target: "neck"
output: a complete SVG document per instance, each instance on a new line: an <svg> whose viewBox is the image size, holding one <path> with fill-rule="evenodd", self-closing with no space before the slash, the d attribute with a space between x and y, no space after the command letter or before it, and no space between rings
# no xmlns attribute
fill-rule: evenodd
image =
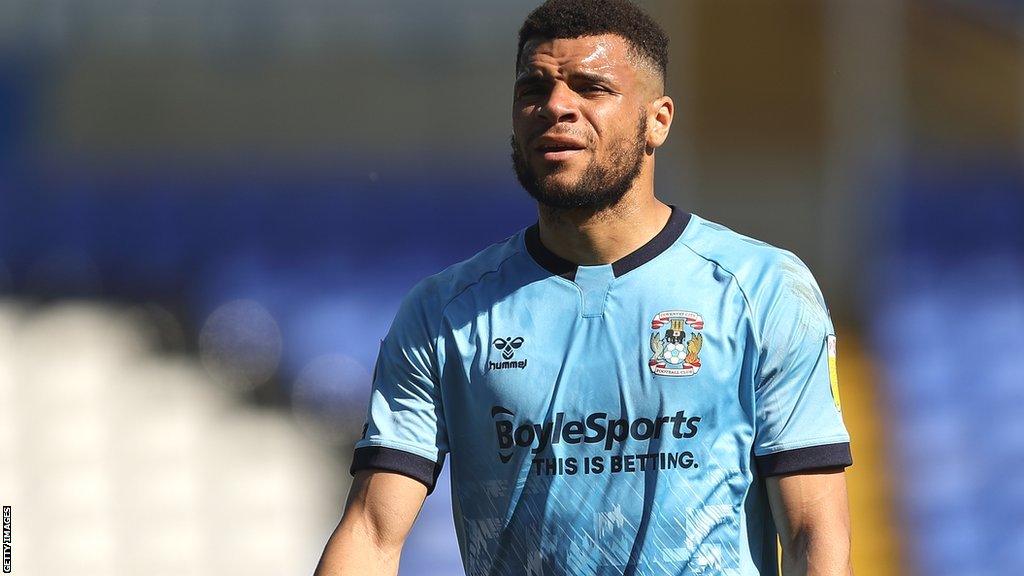
<svg viewBox="0 0 1024 576"><path fill-rule="evenodd" d="M618 260L638 249L658 234L668 222L672 209L654 197L652 189L643 195L629 191L617 205L598 211L584 209L564 210L538 205L540 241L553 253L571 262L583 265L609 264Z"/></svg>

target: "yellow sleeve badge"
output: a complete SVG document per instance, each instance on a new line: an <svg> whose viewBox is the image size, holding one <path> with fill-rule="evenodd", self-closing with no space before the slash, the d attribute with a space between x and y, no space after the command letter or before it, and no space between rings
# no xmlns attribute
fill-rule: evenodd
<svg viewBox="0 0 1024 576"><path fill-rule="evenodd" d="M841 412L841 406L838 375L837 368L837 349L836 336L831 334L826 336L829 374L832 395L837 411Z"/></svg>

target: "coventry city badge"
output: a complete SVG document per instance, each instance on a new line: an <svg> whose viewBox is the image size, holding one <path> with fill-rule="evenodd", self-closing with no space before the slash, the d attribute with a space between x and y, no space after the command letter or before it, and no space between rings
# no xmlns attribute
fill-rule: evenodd
<svg viewBox="0 0 1024 576"><path fill-rule="evenodd" d="M699 371L701 364L699 355L703 341L701 332L705 324L701 315L694 312L678 310L663 311L656 315L651 322L652 333L650 339L650 347L653 354L649 361L650 370L655 374L666 376L692 376Z"/></svg>

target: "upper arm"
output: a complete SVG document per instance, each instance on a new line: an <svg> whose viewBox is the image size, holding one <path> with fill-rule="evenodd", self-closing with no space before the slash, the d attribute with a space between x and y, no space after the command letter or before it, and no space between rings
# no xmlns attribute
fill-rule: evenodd
<svg viewBox="0 0 1024 576"><path fill-rule="evenodd" d="M783 542L791 542L802 534L819 530L845 534L848 540L850 525L845 470L833 468L810 472L767 477L766 484L771 511L777 529Z"/></svg>
<svg viewBox="0 0 1024 576"><path fill-rule="evenodd" d="M805 574L852 575L851 552L851 530L844 470L834 468L795 474L769 477L766 482L770 507L783 549L783 573L788 575Z"/></svg>
<svg viewBox="0 0 1024 576"><path fill-rule="evenodd" d="M397 573L402 548L426 497L434 487L447 451L447 434L440 392L440 364L437 357L437 320L422 282L404 300L381 346L374 372L370 401L362 437L356 442L350 471L354 477L342 519L329 541L317 570L317 576L336 576L346 574L393 575Z"/></svg>
<svg viewBox="0 0 1024 576"><path fill-rule="evenodd" d="M343 516L330 538L315 571L316 576L342 576L348 574L363 574L369 576L397 575L402 548L426 497L427 489L423 483L403 475L379 470L368 470L357 471L351 487Z"/></svg>
<svg viewBox="0 0 1024 576"><path fill-rule="evenodd" d="M421 509L427 494L427 487L422 483L403 475L380 470L369 469L356 472L340 525L360 532L381 550L399 552Z"/></svg>
<svg viewBox="0 0 1024 576"><path fill-rule="evenodd" d="M836 370L835 331L821 292L809 270L794 256L788 254L774 262L758 290L755 302L760 337L759 358L755 387L756 427L754 451L759 473L765 480L771 512L783 546L783 565L785 574L849 574L850 530L845 475L843 468L852 464L849 435L842 419Z"/></svg>

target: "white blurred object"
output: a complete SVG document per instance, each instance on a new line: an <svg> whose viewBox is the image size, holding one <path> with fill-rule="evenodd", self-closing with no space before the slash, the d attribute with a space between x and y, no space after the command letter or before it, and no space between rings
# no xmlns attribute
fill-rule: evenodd
<svg viewBox="0 0 1024 576"><path fill-rule="evenodd" d="M236 401L231 390L213 385L204 368L192 359L153 353L154 332L143 324L146 316L92 303L70 303L36 309L0 300L0 501L13 507L13 573L25 575L76 574L218 575L222 574L277 575L310 573L339 514L344 464L335 460L324 445L316 445L296 428L289 413L252 408ZM280 344L273 319L245 303L216 312L208 339L222 353L232 346L232 319L248 320L243 326L256 327L255 349L279 353ZM262 375L270 364L263 362L248 377Z"/></svg>

